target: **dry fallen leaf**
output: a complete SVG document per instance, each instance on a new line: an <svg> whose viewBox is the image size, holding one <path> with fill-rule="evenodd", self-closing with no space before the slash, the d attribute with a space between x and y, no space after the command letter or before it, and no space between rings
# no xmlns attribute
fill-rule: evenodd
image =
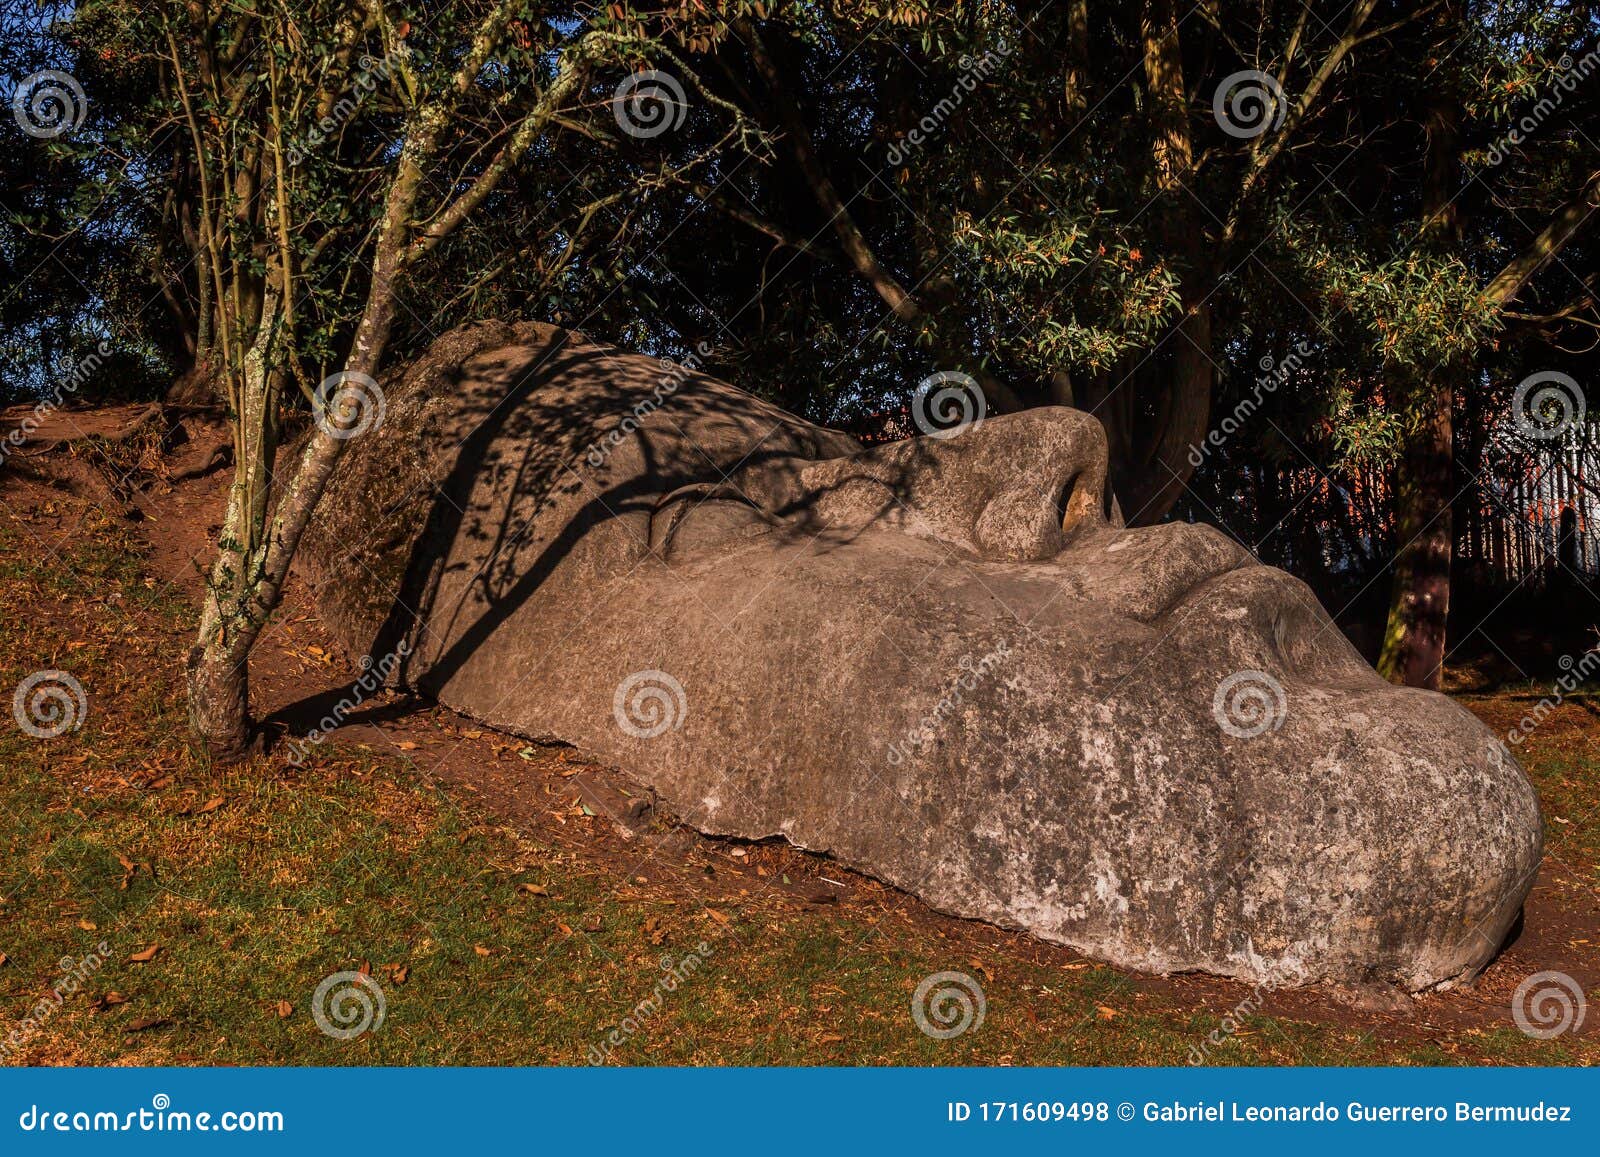
<svg viewBox="0 0 1600 1157"><path fill-rule="evenodd" d="M152 945L144 949L130 955L129 961L136 963L146 963L152 961L160 951L160 945Z"/></svg>
<svg viewBox="0 0 1600 1157"><path fill-rule="evenodd" d="M1109 1021L1120 1015L1119 1010L1103 1005L1097 1005L1097 1012L1100 1019Z"/></svg>
<svg viewBox="0 0 1600 1157"><path fill-rule="evenodd" d="M546 886L539 884L523 883L518 885L518 890L526 894L534 896L549 896L549 892Z"/></svg>
<svg viewBox="0 0 1600 1157"><path fill-rule="evenodd" d="M93 931L97 930L97 925L92 921L86 918L78 920L79 928L86 931Z"/></svg>
<svg viewBox="0 0 1600 1157"><path fill-rule="evenodd" d="M154 1028L167 1026L173 1023L170 1018L162 1017L153 1017L132 1023L124 1028L125 1033L135 1033Z"/></svg>
<svg viewBox="0 0 1600 1157"><path fill-rule="evenodd" d="M285 1019L290 1017L293 1013L293 1005L288 1000L281 1000L277 1003L276 1010L277 1014L280 1019Z"/></svg>
<svg viewBox="0 0 1600 1157"><path fill-rule="evenodd" d="M834 1033L825 1033L818 1038L819 1043L837 1043L841 1042L845 1039L842 1035Z"/></svg>
<svg viewBox="0 0 1600 1157"><path fill-rule="evenodd" d="M491 950L485 946L479 945L474 945L474 952L481 957L487 957L491 955Z"/></svg>
<svg viewBox="0 0 1600 1157"><path fill-rule="evenodd" d="M409 751L417 749L418 745L415 741L399 741L396 745L401 751Z"/></svg>

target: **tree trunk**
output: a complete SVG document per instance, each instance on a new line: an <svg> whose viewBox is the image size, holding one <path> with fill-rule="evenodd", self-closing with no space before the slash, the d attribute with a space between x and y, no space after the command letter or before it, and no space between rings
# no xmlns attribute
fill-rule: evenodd
<svg viewBox="0 0 1600 1157"><path fill-rule="evenodd" d="M1204 442L1208 433L1213 384L1211 309L1198 300L1186 306L1186 313L1166 340L1166 354L1151 354L1149 362L1135 377L1153 387L1156 414L1148 425L1121 500L1131 525L1150 525L1161 521L1182 496L1194 471L1191 455L1194 447ZM1195 290L1196 275L1185 273L1187 290Z"/></svg>
<svg viewBox="0 0 1600 1157"><path fill-rule="evenodd" d="M362 415L356 400L340 406L330 397L326 418L311 434L291 480L284 486L269 527L266 489L272 476L272 385L279 373L271 355L281 302L274 294L264 308L255 346L247 357L238 426L243 435L229 507L190 665L191 724L215 759L235 761L247 751L250 730L245 666L257 638L280 601L294 553L343 450ZM374 254L372 280L345 372L355 378L371 378L381 360L393 325L399 274L406 262L405 233L423 176L421 159L432 155L433 143L444 124L443 114L429 109L417 136L407 139L395 184L390 188Z"/></svg>
<svg viewBox="0 0 1600 1157"><path fill-rule="evenodd" d="M248 755L252 734L249 710L248 650L226 647L219 636L192 649L189 659L187 685L191 728L202 740L211 758L220 763L234 763Z"/></svg>
<svg viewBox="0 0 1600 1157"><path fill-rule="evenodd" d="M1388 619L1378 665L1379 672L1394 682L1436 690L1440 687L1445 652L1453 543L1453 366L1426 368L1415 399L1419 417L1406 437L1393 488L1397 552ZM1459 245L1460 221L1453 194L1459 179L1459 110L1451 97L1441 94L1428 109L1426 162L1422 187L1423 241L1430 247L1454 248Z"/></svg>
<svg viewBox="0 0 1600 1157"><path fill-rule="evenodd" d="M1144 71L1153 129L1151 155L1159 198L1155 219L1166 250L1178 258L1182 317L1123 389L1144 386L1156 415L1124 476L1129 480L1119 497L1130 525L1158 523L1179 499L1194 468L1190 460L1191 449L1206 437L1213 388L1212 321L1207 299L1210 291L1204 224L1196 215L1194 198L1182 186L1193 170L1193 144L1177 17L1172 0L1147 0L1141 23Z"/></svg>
<svg viewBox="0 0 1600 1157"><path fill-rule="evenodd" d="M244 359L235 420L236 467L196 640L188 661L188 683L191 725L215 760L231 763L247 753L251 731L248 703L248 655L261 624L252 622L252 595L257 586L264 553L262 541L275 455L274 359L280 313L277 294L269 290L252 344Z"/></svg>
<svg viewBox="0 0 1600 1157"><path fill-rule="evenodd" d="M1398 551L1395 562L1391 602L1378 669L1385 678L1410 686L1439 689L1445 652L1453 540L1453 468L1452 393L1447 378L1430 383L1431 397L1422 399L1426 412L1418 428L1408 437L1403 456L1396 470L1393 495Z"/></svg>

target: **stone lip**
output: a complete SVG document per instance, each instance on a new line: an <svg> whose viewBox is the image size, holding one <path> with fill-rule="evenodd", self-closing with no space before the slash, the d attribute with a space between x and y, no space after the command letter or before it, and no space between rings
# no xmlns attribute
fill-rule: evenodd
<svg viewBox="0 0 1600 1157"><path fill-rule="evenodd" d="M684 821L709 834L786 838L903 888L942 910L1033 933L1127 968L1162 973L1201 970L1274 986L1322 982L1428 989L1471 975L1493 957L1533 883L1543 847L1538 800L1514 758L1474 717L1441 695L1389 686L1352 649L1305 586L1201 525L1122 529L1106 500L1104 435L1092 417L1059 408L995 417L950 439L919 439L868 450L717 381L528 322L462 327L386 382L386 424L351 444L302 551L328 621L354 651L380 657L408 643L404 681L495 727L580 745L654 788Z"/></svg>

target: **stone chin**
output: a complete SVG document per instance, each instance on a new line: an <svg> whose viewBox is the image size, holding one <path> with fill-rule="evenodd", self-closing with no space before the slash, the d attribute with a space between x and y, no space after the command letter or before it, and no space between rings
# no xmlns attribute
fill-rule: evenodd
<svg viewBox="0 0 1600 1157"><path fill-rule="evenodd" d="M1542 823L1534 791L1510 754L1475 718L1442 696L1388 685L1354 651L1303 583L1253 560L1216 530L1184 523L1125 530L1105 492L1105 437L1094 418L1058 407L993 418L950 439L915 439L869 450L717 381L540 325L492 323L455 330L387 384L387 421L349 447L302 552L326 618L354 651L380 657L407 643L403 681L492 726L579 745L652 787L688 823L706 833L787 840L838 859L950 912L1020 929L1125 967L1161 973L1201 970L1272 985L1393 983L1415 992L1470 975L1489 961L1515 920L1540 864Z"/></svg>

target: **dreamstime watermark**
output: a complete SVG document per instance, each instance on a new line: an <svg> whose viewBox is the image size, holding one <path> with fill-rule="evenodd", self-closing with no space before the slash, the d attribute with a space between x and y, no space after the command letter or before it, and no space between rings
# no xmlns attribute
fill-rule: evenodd
<svg viewBox="0 0 1600 1157"><path fill-rule="evenodd" d="M342 440L352 439L381 427L386 415L386 399L383 390L371 376L357 371L346 370L329 376L320 383L315 392L316 404L313 417L318 428L329 437Z"/></svg>
<svg viewBox="0 0 1600 1157"><path fill-rule="evenodd" d="M343 92L325 115L321 116L316 124L301 137L291 140L285 152L285 160L291 168L303 163L311 152L319 147L351 120L370 96L377 91L380 81L388 82L395 65L387 58L380 59L364 54L358 61L360 70L351 86Z"/></svg>
<svg viewBox="0 0 1600 1157"><path fill-rule="evenodd" d="M382 1027L386 1014L386 1001L382 988L370 975L356 971L342 971L329 975L320 982L312 997L312 1017L320 1031L331 1038L342 1041L352 1040L368 1032L376 1032Z"/></svg>
<svg viewBox="0 0 1600 1157"><path fill-rule="evenodd" d="M1187 1054L1187 1063L1192 1066L1203 1065L1213 1049L1222 1045L1245 1027L1245 1019L1259 1011L1263 1004L1266 990L1265 985L1257 985L1242 1001L1222 1017L1219 1027L1213 1030L1197 1045L1191 1045Z"/></svg>
<svg viewBox="0 0 1600 1157"><path fill-rule="evenodd" d="M0 439L0 466L15 451L31 438L49 415L64 405L69 395L75 395L94 372L99 370L112 352L109 342L101 341L95 350L80 360L65 374L54 381L46 394L23 419Z"/></svg>
<svg viewBox="0 0 1600 1157"><path fill-rule="evenodd" d="M1567 1032L1577 1033L1583 1024L1587 1009L1587 997L1582 987L1573 977L1558 971L1542 971L1525 978L1516 990L1512 1000L1512 1016L1517 1027L1525 1035L1535 1039L1548 1040Z"/></svg>
<svg viewBox="0 0 1600 1157"><path fill-rule="evenodd" d="M14 119L25 135L39 139L54 139L67 135L81 126L87 116L88 100L80 83L69 73L58 70L45 70L28 75L16 87L11 98Z"/></svg>
<svg viewBox="0 0 1600 1157"><path fill-rule="evenodd" d="M976 57L964 53L957 61L961 71L954 88L900 138L891 144L886 154L889 166L898 166L912 153L932 138L983 80L987 80L1014 51L1014 45L1001 38L993 48Z"/></svg>
<svg viewBox="0 0 1600 1157"><path fill-rule="evenodd" d="M630 435L639 429L667 401L714 351L708 342L701 341L681 363L661 358L662 375L653 388L650 397L636 403L628 414L621 419L615 427L593 443L585 455L586 462L593 468L599 468L607 461L611 453Z"/></svg>
<svg viewBox="0 0 1600 1157"><path fill-rule="evenodd" d="M1214 118L1225 134L1240 139L1250 139L1281 126L1287 113L1288 102L1280 83L1273 75L1257 70L1242 70L1225 77L1215 91L1212 103Z"/></svg>
<svg viewBox="0 0 1600 1157"><path fill-rule="evenodd" d="M121 1112L99 1109L57 1110L32 1104L19 1115L18 1126L24 1133L125 1133L134 1132L170 1134L196 1132L285 1132L284 1113L274 1110L226 1110L219 1112L171 1109L171 1096L158 1092L151 1099L150 1107Z"/></svg>
<svg viewBox="0 0 1600 1157"><path fill-rule="evenodd" d="M289 739L290 752L286 760L293 766L300 767L312 749L324 741L330 733L342 726L346 718L365 702L367 698L383 688L403 660L411 654L410 644L402 640L392 652L374 662L370 656L363 656L361 661L362 673L352 686L349 694L339 700L328 714L303 736Z"/></svg>
<svg viewBox="0 0 1600 1157"><path fill-rule="evenodd" d="M943 971L926 976L914 991L910 1004L912 1019L923 1034L936 1039L949 1040L982 1027L986 1013L986 998L980 983L968 974L951 971Z"/></svg>
<svg viewBox="0 0 1600 1157"><path fill-rule="evenodd" d="M626 734L637 739L651 739L682 727L687 714L686 694L680 681L665 671L652 669L631 673L618 684L613 695L613 714L618 726Z"/></svg>
<svg viewBox="0 0 1600 1157"><path fill-rule="evenodd" d="M614 92L611 105L614 118L619 128L627 135L642 139L653 138L680 127L687 115L688 103L683 85L669 73L653 70L632 74L621 81Z"/></svg>
<svg viewBox="0 0 1600 1157"><path fill-rule="evenodd" d="M975 429L982 425L987 413L986 398L977 379L961 371L939 371L921 380L912 398L911 410L913 423L922 434L939 439L950 439L969 429Z"/></svg>
<svg viewBox="0 0 1600 1157"><path fill-rule="evenodd" d="M1582 429L1586 419L1586 399L1584 391L1573 377L1559 371L1540 371L1525 377L1516 388L1512 399L1513 422L1518 433L1526 438L1538 441L1552 441L1560 439L1570 432Z"/></svg>
<svg viewBox="0 0 1600 1157"><path fill-rule="evenodd" d="M1553 693L1542 698L1506 734L1506 741L1513 746L1519 745L1563 703L1568 695L1580 688L1600 666L1600 650L1588 650L1576 662L1571 655L1562 655L1557 662L1563 673L1553 684Z"/></svg>
<svg viewBox="0 0 1600 1157"><path fill-rule="evenodd" d="M1261 406L1265 396L1273 394L1285 384L1290 374L1300 369L1313 349L1308 342L1302 340L1296 344L1293 351L1279 363L1269 355L1261 358L1258 365L1262 373L1257 378L1250 396L1242 399L1233 407L1232 411L1210 430L1201 444L1191 445L1188 458L1191 467L1198 469L1215 449L1220 449L1232 435L1242 428Z"/></svg>
<svg viewBox="0 0 1600 1157"><path fill-rule="evenodd" d="M1287 716L1288 706L1286 693L1281 683L1271 675L1261 670L1249 669L1232 674L1221 681L1215 691L1212 703L1212 715L1219 726L1227 735L1243 739L1253 738L1281 728Z"/></svg>
<svg viewBox="0 0 1600 1157"><path fill-rule="evenodd" d="M886 758L895 767L920 752L923 747L934 741L944 726L966 701L966 694L975 690L999 667L1010 660L1011 656L1008 640L1000 640L992 650L975 660L969 655L962 656L958 663L958 672L946 694L918 722L906 731L903 739L889 742Z"/></svg>
<svg viewBox="0 0 1600 1157"><path fill-rule="evenodd" d="M0 1043L0 1060L8 1059L20 1051L64 1005L67 998L81 991L88 980L101 970L111 954L111 945L103 939L92 952L77 960L70 957L62 957L58 964L62 974L52 987L48 995L41 997L32 1007L20 1022Z"/></svg>
<svg viewBox="0 0 1600 1157"><path fill-rule="evenodd" d="M1558 74L1550 83L1538 101L1503 134L1490 145L1486 158L1486 167L1497 167L1508 157L1510 149L1522 144L1537 131L1539 127L1563 106L1568 96L1577 90L1583 82L1600 69L1600 50L1592 50L1576 61L1569 55L1565 55L1557 62Z"/></svg>
<svg viewBox="0 0 1600 1157"><path fill-rule="evenodd" d="M12 706L14 720L23 732L37 739L53 739L81 728L87 713L87 695L81 683L73 676L65 671L50 669L35 672L24 678L14 691Z"/></svg>
<svg viewBox="0 0 1600 1157"><path fill-rule="evenodd" d="M599 1045L588 1045L587 1057L591 1065L604 1065L614 1051L641 1033L663 1009L666 997L675 993L703 967L713 954L712 943L701 941L679 960L664 955L659 962L662 975L655 981L651 994L633 1006L619 1024L608 1032Z"/></svg>

